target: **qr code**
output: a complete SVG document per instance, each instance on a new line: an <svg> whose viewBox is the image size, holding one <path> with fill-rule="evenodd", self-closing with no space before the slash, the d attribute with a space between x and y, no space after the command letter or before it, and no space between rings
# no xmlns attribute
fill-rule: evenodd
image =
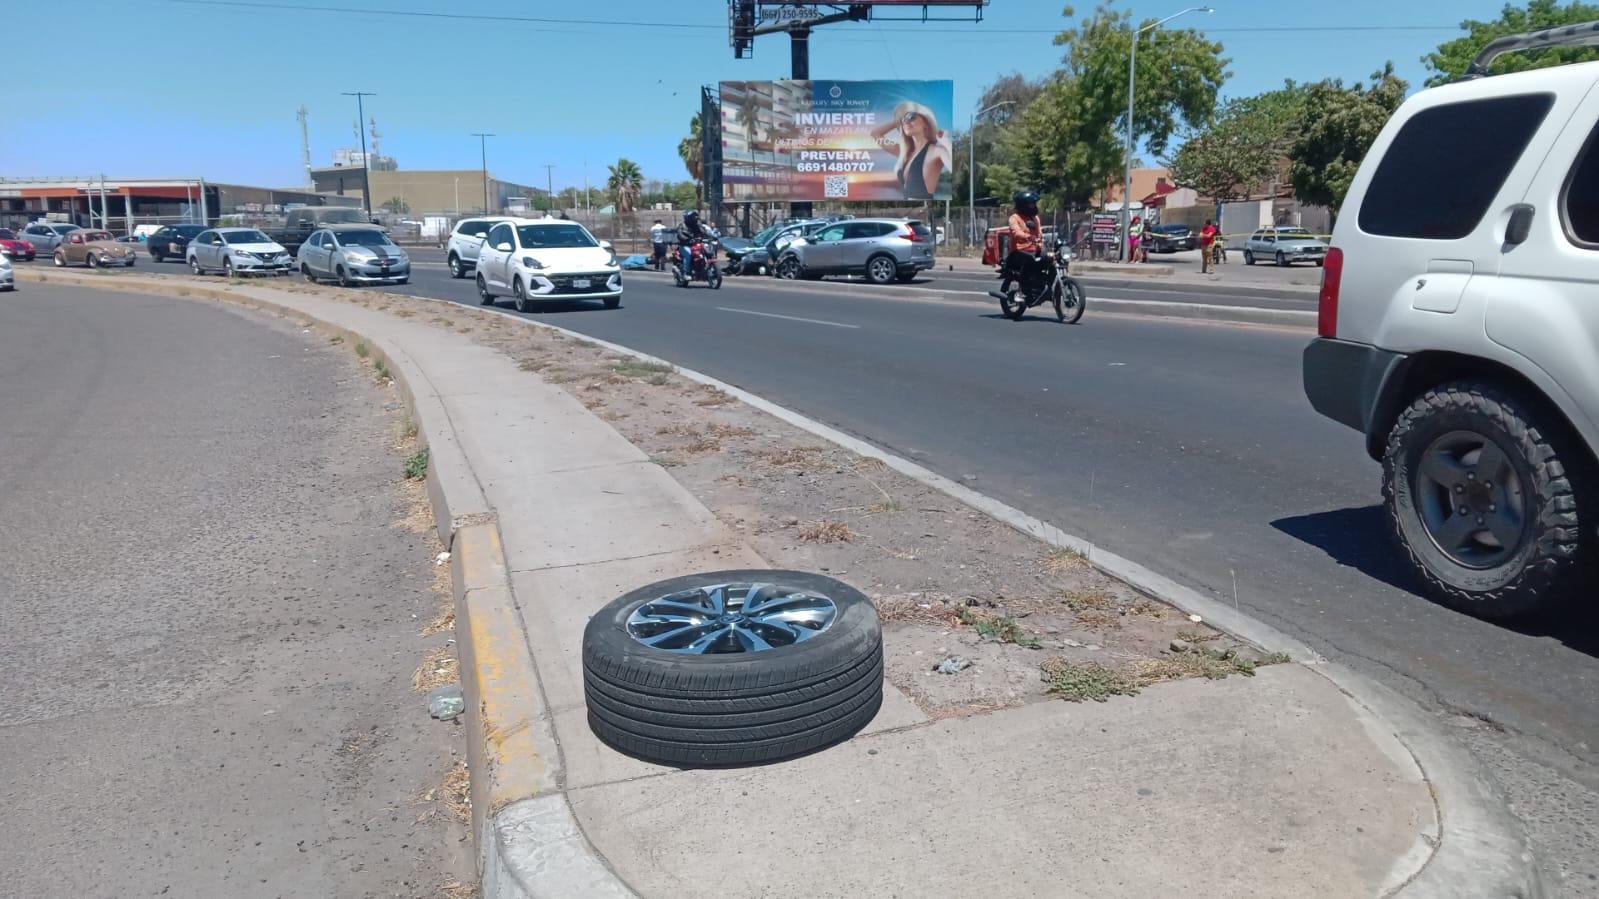
<svg viewBox="0 0 1599 899"><path fill-rule="evenodd" d="M829 198L847 198L849 194L849 178L844 175L831 175L825 177L824 186L824 197Z"/></svg>

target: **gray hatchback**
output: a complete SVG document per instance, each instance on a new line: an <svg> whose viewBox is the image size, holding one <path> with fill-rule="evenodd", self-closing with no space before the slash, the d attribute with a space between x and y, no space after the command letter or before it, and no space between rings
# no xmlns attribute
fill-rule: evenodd
<svg viewBox="0 0 1599 899"><path fill-rule="evenodd" d="M930 270L934 265L932 229L925 222L903 219L855 219L835 223L804 239L795 241L782 250L776 264L776 276L787 279L814 279L829 275L862 276L873 283L910 282L921 271Z"/></svg>

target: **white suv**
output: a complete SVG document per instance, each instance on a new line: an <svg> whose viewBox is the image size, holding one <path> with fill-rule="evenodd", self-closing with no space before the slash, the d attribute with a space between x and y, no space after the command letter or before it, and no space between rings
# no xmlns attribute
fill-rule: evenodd
<svg viewBox="0 0 1599 899"><path fill-rule="evenodd" d="M1383 463L1383 493L1392 530L1422 579L1441 601L1487 618L1509 617L1583 589L1596 554L1599 483L1599 176L1599 61L1483 78L1491 59L1508 50L1599 43L1599 23L1497 40L1482 52L1463 81L1421 92L1407 100L1382 130L1351 184L1325 261L1317 340L1304 352L1304 390L1318 412L1364 432L1369 454Z"/></svg>
<svg viewBox="0 0 1599 899"><path fill-rule="evenodd" d="M499 296L513 296L518 312L530 312L534 300L602 300L606 308L618 308L623 293L621 268L609 242L597 241L585 227L571 220L543 219L511 219L495 224L484 241L477 266L476 282L481 304L492 305Z"/></svg>
<svg viewBox="0 0 1599 899"><path fill-rule="evenodd" d="M507 217L497 216L464 219L455 226L447 242L447 262L452 278L464 278L476 266L480 250L489 231L494 225L511 219Z"/></svg>

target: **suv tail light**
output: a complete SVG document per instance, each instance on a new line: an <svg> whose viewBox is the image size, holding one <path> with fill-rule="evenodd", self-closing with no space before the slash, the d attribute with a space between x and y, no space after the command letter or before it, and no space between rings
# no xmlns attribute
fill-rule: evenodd
<svg viewBox="0 0 1599 899"><path fill-rule="evenodd" d="M1330 246L1325 255L1322 274L1323 278L1319 295L1318 318L1318 335L1325 338L1336 338L1338 309L1343 259L1343 251L1339 248Z"/></svg>
<svg viewBox="0 0 1599 899"><path fill-rule="evenodd" d="M905 226L904 238L911 242L922 242L926 240L927 236L917 229L916 223L907 223ZM932 232L926 226L922 226L925 231L929 234Z"/></svg>

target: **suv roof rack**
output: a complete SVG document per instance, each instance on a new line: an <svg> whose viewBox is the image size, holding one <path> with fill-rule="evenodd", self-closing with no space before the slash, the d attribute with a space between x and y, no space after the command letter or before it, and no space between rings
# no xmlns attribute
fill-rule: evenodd
<svg viewBox="0 0 1599 899"><path fill-rule="evenodd" d="M1573 47L1599 45L1599 21L1598 21L1497 38L1486 45L1474 60L1460 80L1472 80L1486 76L1490 65L1498 57L1506 53L1560 47Z"/></svg>

